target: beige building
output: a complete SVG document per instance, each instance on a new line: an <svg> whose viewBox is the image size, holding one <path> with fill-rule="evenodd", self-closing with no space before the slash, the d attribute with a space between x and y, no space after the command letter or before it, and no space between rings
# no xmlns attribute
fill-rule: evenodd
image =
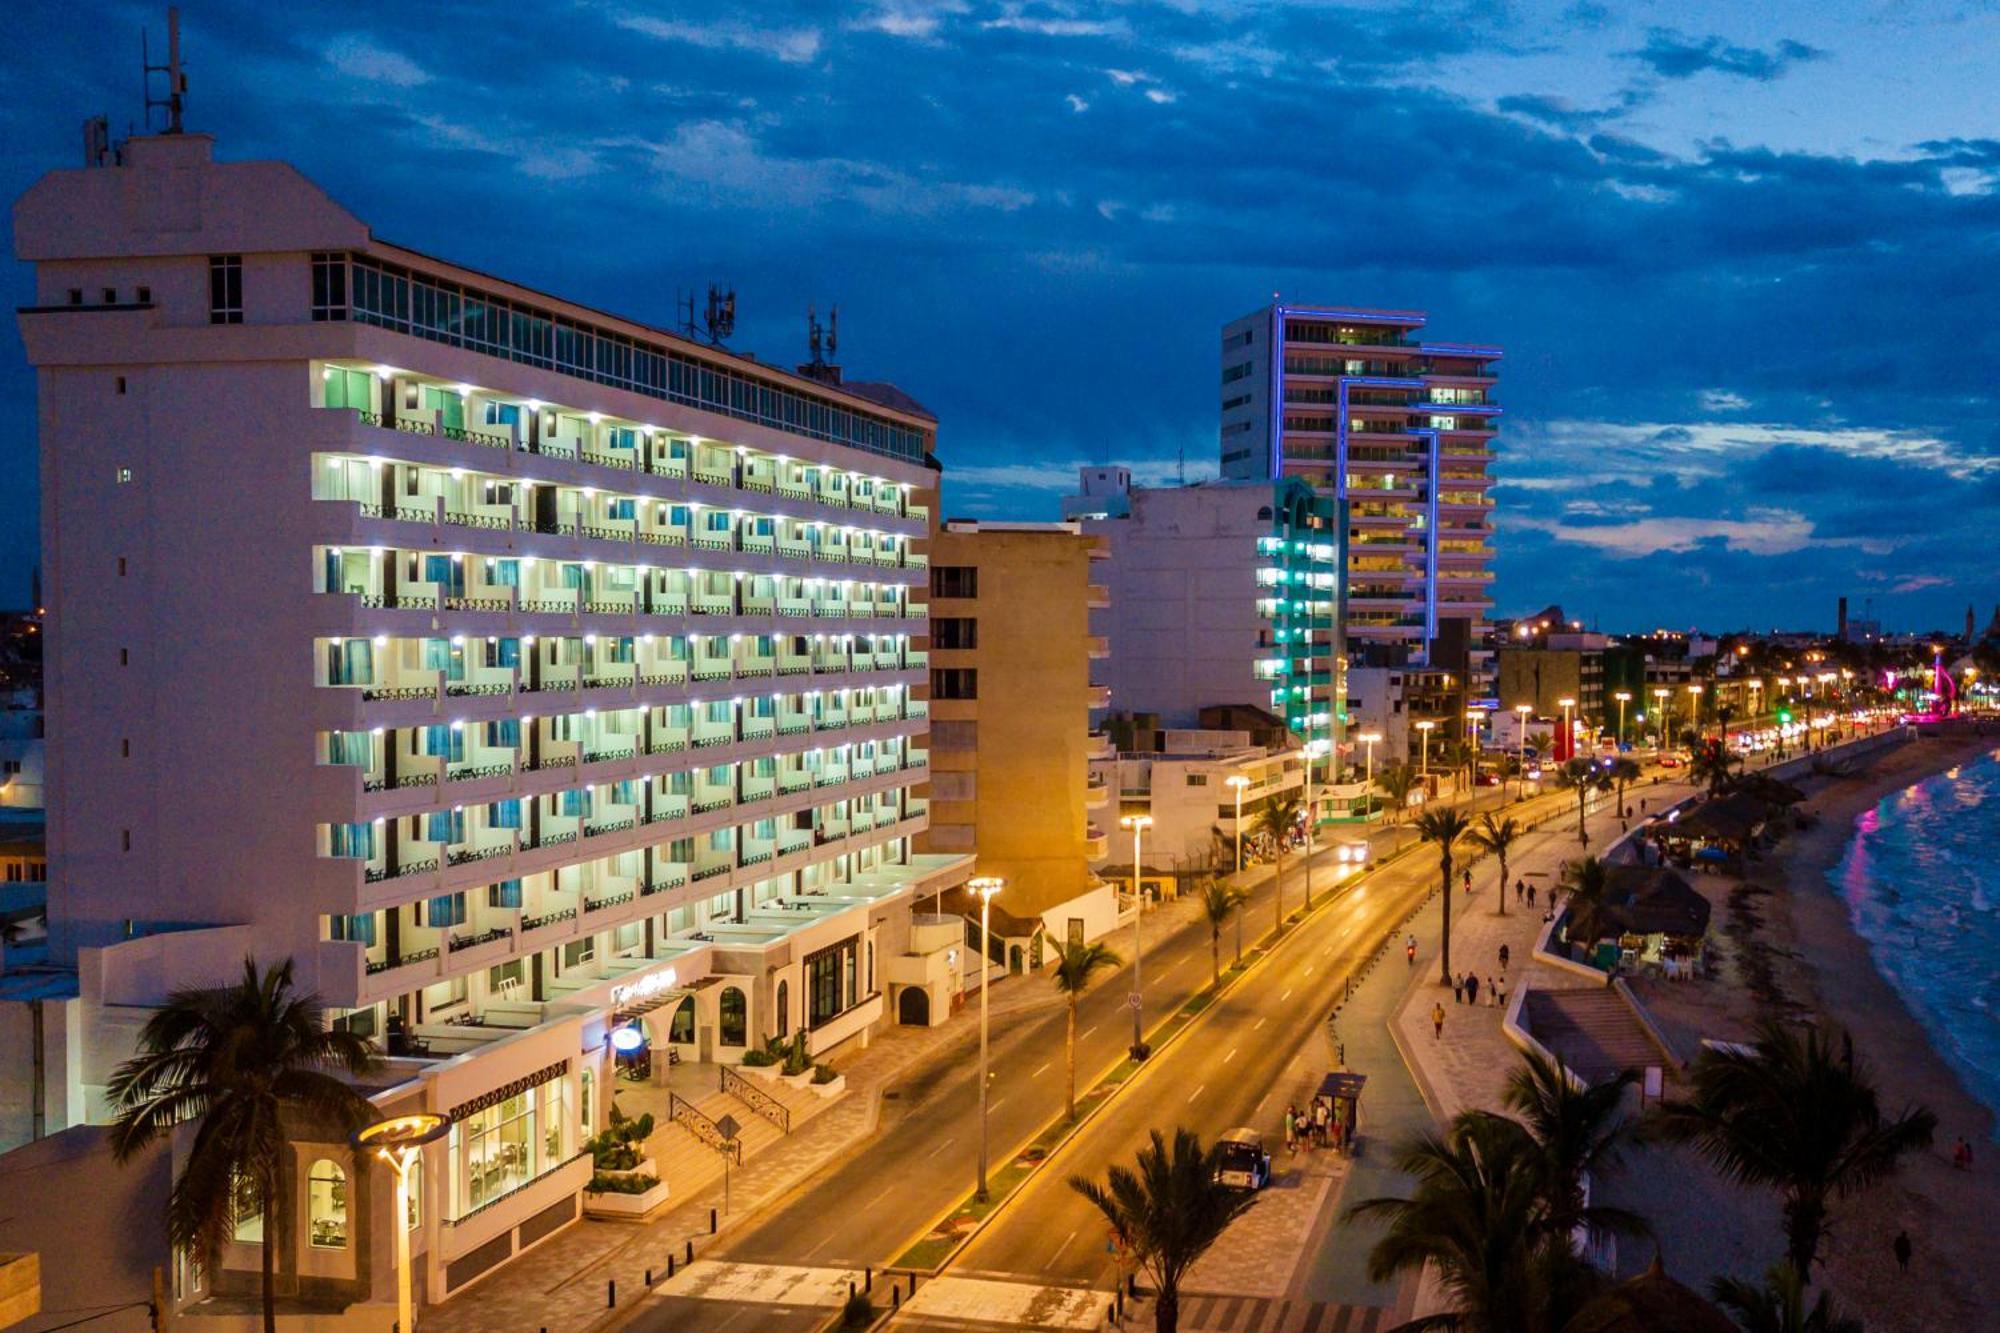
<svg viewBox="0 0 2000 1333"><path fill-rule="evenodd" d="M1108 706L1108 690L1091 682L1091 663L1105 655L1104 643L1090 634L1089 606L1103 596L1093 583L1093 564L1104 555L1103 539L1084 535L1076 523L1026 524L950 521L935 535L931 551L931 824L917 848L934 853L976 852L976 874L1003 876L1008 886L998 904L1016 921L1040 920L1061 939L1079 930L1092 939L1110 927L1116 911L1113 893L1096 879L1089 866L1104 857L1117 830L1107 825L1107 789L1089 773L1092 711Z"/></svg>

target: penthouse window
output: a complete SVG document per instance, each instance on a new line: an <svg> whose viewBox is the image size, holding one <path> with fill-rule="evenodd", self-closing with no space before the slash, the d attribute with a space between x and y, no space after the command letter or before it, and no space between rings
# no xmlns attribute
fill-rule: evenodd
<svg viewBox="0 0 2000 1333"><path fill-rule="evenodd" d="M210 324L239 324L243 322L242 261L240 255L223 255L209 257L210 301Z"/></svg>
<svg viewBox="0 0 2000 1333"><path fill-rule="evenodd" d="M933 568L931 575L931 593L933 597L971 599L977 597L977 568L962 566L939 566Z"/></svg>
<svg viewBox="0 0 2000 1333"><path fill-rule="evenodd" d="M970 650L977 648L977 620L969 617L947 617L933 620L931 635L933 648Z"/></svg>
<svg viewBox="0 0 2000 1333"><path fill-rule="evenodd" d="M931 695L934 700L975 700L978 696L977 682L978 674L975 668L933 668L931 672Z"/></svg>

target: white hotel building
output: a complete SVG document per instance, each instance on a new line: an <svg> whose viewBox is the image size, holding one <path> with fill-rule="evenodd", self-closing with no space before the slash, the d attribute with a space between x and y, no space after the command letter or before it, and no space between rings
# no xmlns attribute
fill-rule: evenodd
<svg viewBox="0 0 2000 1333"><path fill-rule="evenodd" d="M214 161L210 139L194 134L133 139L116 165L50 172L15 207L16 254L36 267L36 300L18 319L38 379L48 631L50 959L32 989L48 1006L50 1065L35 1090L53 1128L106 1118L101 1088L149 1010L176 987L226 982L245 958L291 960L341 1024L383 1044L382 1105L445 1113L455 1129L425 1160L417 1267L427 1300L442 1299L576 1217L611 1079L605 1029L643 993L656 1054L720 1063L802 1028L815 1054L860 1037L891 1012L898 979L939 986L910 956L909 902L964 880L972 858L913 853L926 821L926 559L935 421L894 390L806 378L393 246L283 163ZM380 1299L388 1254L364 1223L357 1252L280 1257L293 1292ZM223 1266L255 1270L254 1247Z"/></svg>

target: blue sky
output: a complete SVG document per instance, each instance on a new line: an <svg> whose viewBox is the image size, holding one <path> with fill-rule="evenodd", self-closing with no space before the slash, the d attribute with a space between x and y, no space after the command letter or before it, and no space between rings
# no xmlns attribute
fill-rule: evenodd
<svg viewBox="0 0 2000 1333"><path fill-rule="evenodd" d="M1983 622L2000 596L1992 542L2000 501L1999 333L1990 312L1999 246L2000 9L1993 4L1280 3L958 0L828 4L248 4L184 3L192 127L218 134L224 156L288 158L390 239L640 318L669 323L676 292L722 277L739 290L739 348L801 360L805 306L838 302L849 373L895 380L939 413L950 513L1051 518L1079 463L1122 461L1157 479L1214 472L1219 325L1270 298L1427 309L1438 337L1504 344L1497 601L1503 613L1555 602L1604 626L1830 624L1841 592L1899 627L1957 626L1970 602ZM163 12L138 6L18 6L0 68L0 187L12 198L47 167L73 163L85 115L136 119L138 30ZM0 602L24 600L35 535L32 387L11 320L0 338Z"/></svg>

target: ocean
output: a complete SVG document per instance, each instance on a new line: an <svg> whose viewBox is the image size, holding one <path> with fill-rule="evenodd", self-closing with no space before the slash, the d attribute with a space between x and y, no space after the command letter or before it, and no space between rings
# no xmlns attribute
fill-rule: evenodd
<svg viewBox="0 0 2000 1333"><path fill-rule="evenodd" d="M1889 981L1973 1096L2000 1112L2000 759L1990 754L1891 795L1857 819L1856 834L1828 879L1846 901L1853 926L1868 941L1877 970Z"/></svg>

